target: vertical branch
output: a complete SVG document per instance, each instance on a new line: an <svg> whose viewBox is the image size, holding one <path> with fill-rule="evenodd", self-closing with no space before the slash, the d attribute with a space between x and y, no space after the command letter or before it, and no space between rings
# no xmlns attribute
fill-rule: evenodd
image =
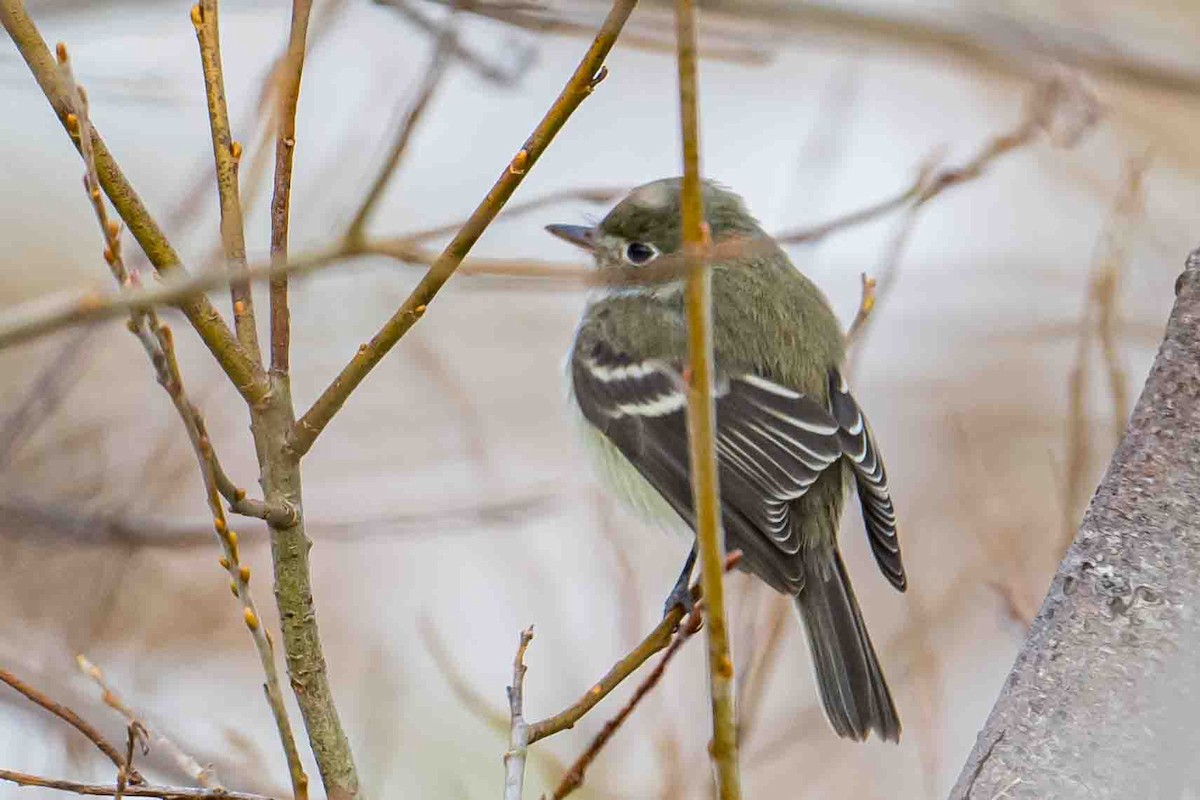
<svg viewBox="0 0 1200 800"><path fill-rule="evenodd" d="M507 689L510 711L510 733L509 748L504 757L505 773L504 800L521 800L522 796L525 767L529 742L530 728L524 718L523 703L524 680L527 669L524 663L524 656L533 637L533 627L531 626L522 631L513 665L513 676L511 685Z"/></svg>
<svg viewBox="0 0 1200 800"><path fill-rule="evenodd" d="M676 0L676 15L682 143L684 166L681 213L684 250L687 263L686 302L689 358L687 411L692 489L703 593L707 611L707 636L713 734L710 750L716 772L718 795L721 800L736 800L741 797L737 750L736 717L734 709L734 671L726 622L723 569L724 537L721 525L715 447L715 408L713 398L713 377L711 279L704 252L710 242L702 204L699 157L699 127L695 7L693 0Z"/></svg>
<svg viewBox="0 0 1200 800"><path fill-rule="evenodd" d="M271 262L277 266L286 263L288 256L288 240L293 163L296 140L296 117L306 52L308 26L313 0L294 0L287 51L275 78L278 97L276 120L276 155L273 193L271 207ZM285 376L290 372L289 356L290 344L290 313L288 305L288 279L285 273L270 279L270 369L274 375Z"/></svg>
<svg viewBox="0 0 1200 800"><path fill-rule="evenodd" d="M202 0L191 8L191 18L197 35L205 84L220 204L220 222L221 236L228 269L245 271L247 267L243 217L238 184L238 167L243 147L232 138L225 93L219 41L218 0ZM252 294L249 280L232 282L230 286L236 334L243 348L260 364L261 358L255 323Z"/></svg>

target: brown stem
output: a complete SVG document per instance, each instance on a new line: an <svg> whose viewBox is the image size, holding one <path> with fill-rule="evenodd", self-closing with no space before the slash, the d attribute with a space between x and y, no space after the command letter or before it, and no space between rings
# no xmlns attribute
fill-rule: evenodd
<svg viewBox="0 0 1200 800"><path fill-rule="evenodd" d="M282 64L273 77L278 91L276 153L273 193L271 207L271 265L287 263L292 175L296 138L296 117L306 52L307 35L312 6L311 0L293 0L291 23L287 50ZM290 313L288 303L288 279L286 274L279 274L270 280L270 331L271 371L279 376L290 373Z"/></svg>
<svg viewBox="0 0 1200 800"><path fill-rule="evenodd" d="M580 699L559 713L530 725L529 745L572 727L594 707L635 671L655 654L668 646L684 615L683 609L676 605L667 613L656 627L644 637L642 641L616 663L601 679L588 689ZM727 572L737 565L741 557L740 551L734 551L725 557L723 569ZM694 584L691 589L692 604L698 603L704 594L700 584Z"/></svg>
<svg viewBox="0 0 1200 800"><path fill-rule="evenodd" d="M693 609L679 632L652 671L643 679L627 702L611 720L607 721L588 747L571 766L553 792L551 800L561 800L582 785L586 771L604 747L644 698L661 680L669 663L692 635L700 629L702 618L698 609Z"/></svg>
<svg viewBox="0 0 1200 800"><path fill-rule="evenodd" d="M173 741L160 732L151 732L143 720L109 685L101 669L82 655L77 655L76 661L81 671L97 684L100 689L103 702L122 716L131 728L135 726L145 733L153 742L155 749L165 752L183 775L203 787L214 789L222 788L212 767L202 767L196 759L185 752Z"/></svg>
<svg viewBox="0 0 1200 800"><path fill-rule="evenodd" d="M712 343L712 311L711 276L705 256L709 237L703 210L699 158L699 127L695 0L675 0L684 174L681 193L682 237L687 266L686 309L689 358L687 418L692 491L697 543L706 608L709 677L713 734L710 751L715 768L718 796L723 800L736 800L741 797L734 702L734 670L726 621L723 572L724 536L721 524L715 443L714 366Z"/></svg>
<svg viewBox="0 0 1200 800"><path fill-rule="evenodd" d="M202 0L191 8L191 17L197 36L205 85L220 205L220 228L227 269L243 273L247 266L243 215L240 200L238 170L243 146L232 138L225 92L220 48L218 0ZM237 337L243 348L260 364L261 360L253 307L253 298L248 279L230 283L231 296Z"/></svg>
<svg viewBox="0 0 1200 800"><path fill-rule="evenodd" d="M114 745L107 740L101 733L71 709L54 701L5 670L0 669L0 681L6 684L40 707L65 721L85 736L108 758L120 769L125 763L124 758ZM144 778L135 770L131 769L128 773L129 782L144 784Z"/></svg>
<svg viewBox="0 0 1200 800"><path fill-rule="evenodd" d="M565 87L524 145L517 153L463 227L447 246L414 290L382 328L355 356L296 424L290 443L292 451L300 455L306 453L352 392L424 313L428 305L453 274L475 243L495 218L567 120L606 74L603 63L638 0L614 0L613 6L588 50Z"/></svg>
<svg viewBox="0 0 1200 800"><path fill-rule="evenodd" d="M275 800L275 798L255 794L218 789L181 787L173 787L143 784L127 786L124 790L125 797L149 797L164 800ZM118 793L118 787L53 779L7 770L0 770L0 780L17 784L21 786L42 788L88 796L115 797Z"/></svg>

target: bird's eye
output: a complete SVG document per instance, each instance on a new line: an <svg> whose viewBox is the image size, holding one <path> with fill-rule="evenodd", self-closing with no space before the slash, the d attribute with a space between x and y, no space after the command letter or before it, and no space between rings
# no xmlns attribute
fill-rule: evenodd
<svg viewBox="0 0 1200 800"><path fill-rule="evenodd" d="M635 241L628 244L625 250L625 258L631 264L641 266L651 261L659 255L658 249L650 244Z"/></svg>

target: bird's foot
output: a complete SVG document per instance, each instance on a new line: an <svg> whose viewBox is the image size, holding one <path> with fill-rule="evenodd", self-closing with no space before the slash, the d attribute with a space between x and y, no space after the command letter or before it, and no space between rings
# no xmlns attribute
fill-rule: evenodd
<svg viewBox="0 0 1200 800"><path fill-rule="evenodd" d="M694 604L692 598L690 586L685 582L676 585L669 594L664 602L663 613L664 618L670 615L678 607L681 611L684 617L692 610Z"/></svg>

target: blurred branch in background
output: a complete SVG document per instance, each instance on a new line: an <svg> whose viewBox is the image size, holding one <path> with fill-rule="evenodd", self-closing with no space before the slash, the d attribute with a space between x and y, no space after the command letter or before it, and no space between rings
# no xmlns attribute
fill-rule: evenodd
<svg viewBox="0 0 1200 800"><path fill-rule="evenodd" d="M1123 167L1120 187L1108 220L1096 246L1083 311L1079 324L1074 362L1067 378L1068 414L1066 433L1062 509L1064 514L1062 543L1064 550L1073 538L1089 492L1087 468L1092 458L1091 428L1086 399L1091 370L1091 351L1093 342L1100 348L1112 407L1111 428L1114 446L1120 440L1129 417L1126 377L1116 344L1121 281L1128 268L1130 241L1144 211L1143 183L1150 162L1149 153L1127 158Z"/></svg>
<svg viewBox="0 0 1200 800"><path fill-rule="evenodd" d="M1020 7L1025 16L968 4L958 7L943 5L927 10L853 2L765 0L711 0L706 15L717 27L726 19L752 19L768 24L777 35L782 31L831 46L858 48L872 44L900 48L937 58L947 57L992 71L1028 77L1047 63L1060 62L1099 77L1144 88L1193 95L1200 94L1200 69L1185 67L1159 46L1157 59L1144 48L1125 48L1101 33L1047 19L1054 4Z"/></svg>
<svg viewBox="0 0 1200 800"><path fill-rule="evenodd" d="M464 11L515 28L539 34L546 34L590 37L595 28L596 11L603 6L597 3L562 4L553 8L544 3L519 0L515 2L476 0L460 3L455 0L425 0L436 5L452 6L459 5ZM773 54L762 42L774 39L771 32L756 24L748 25L734 17L727 17L722 23L703 29L706 35L699 48L701 56L707 59L760 66L770 60ZM632 22L622 40L624 45L632 49L663 53L675 53L674 18L649 7L637 20ZM414 0L373 0L378 4L391 7L411 6Z"/></svg>
<svg viewBox="0 0 1200 800"><path fill-rule="evenodd" d="M205 788L216 789L222 788L212 767L202 767L196 760L163 734L149 727L144 720L129 707L111 688L101 670L82 655L78 655L76 661L80 670L98 685L101 690L103 702L123 717L131 728L135 726L143 732L147 738L152 740L155 748L165 753L184 776Z"/></svg>
<svg viewBox="0 0 1200 800"><path fill-rule="evenodd" d="M782 231L776 238L783 243L810 244L902 209L919 210L950 189L981 178L997 158L1033 144L1042 133L1057 147L1074 147L1097 122L1099 111L1094 98L1077 77L1057 72L1032 90L1020 121L1012 129L989 138L972 158L961 166L933 169L928 161L917 170L917 180L896 195L824 223ZM122 316L130 310L183 302L197 293L228 285L231 279L222 271L204 271L149 289L109 296L93 291L37 300L19 307L0 318L0 349L74 324ZM440 257L420 245L460 228L464 223L454 223L392 238L368 239L360 243L347 239L337 246L293 256L285 263L251 265L246 277L261 282L284 274L300 275L342 264L367 255L385 256L409 264L434 265ZM516 259L464 259L456 271L461 274L515 281L516 288L527 289L531 281L554 287L576 289L630 279L626 276L604 274L593 267ZM617 189L584 188L563 190L511 206L510 214L523 214L569 198L601 202L620 193ZM887 252L875 299L881 302L892 284L907 235L904 224ZM650 282L677 277L682 267L682 258L660 258L661 268L643 270L640 279Z"/></svg>
<svg viewBox="0 0 1200 800"><path fill-rule="evenodd" d="M126 762L115 746L111 743L95 728L84 720L73 710L52 700L36 689L22 681L6 670L0 669L0 680L35 704L63 720L81 733L119 769L126 768ZM136 784L142 784L146 781L137 771L130 768L125 771L129 781Z"/></svg>

